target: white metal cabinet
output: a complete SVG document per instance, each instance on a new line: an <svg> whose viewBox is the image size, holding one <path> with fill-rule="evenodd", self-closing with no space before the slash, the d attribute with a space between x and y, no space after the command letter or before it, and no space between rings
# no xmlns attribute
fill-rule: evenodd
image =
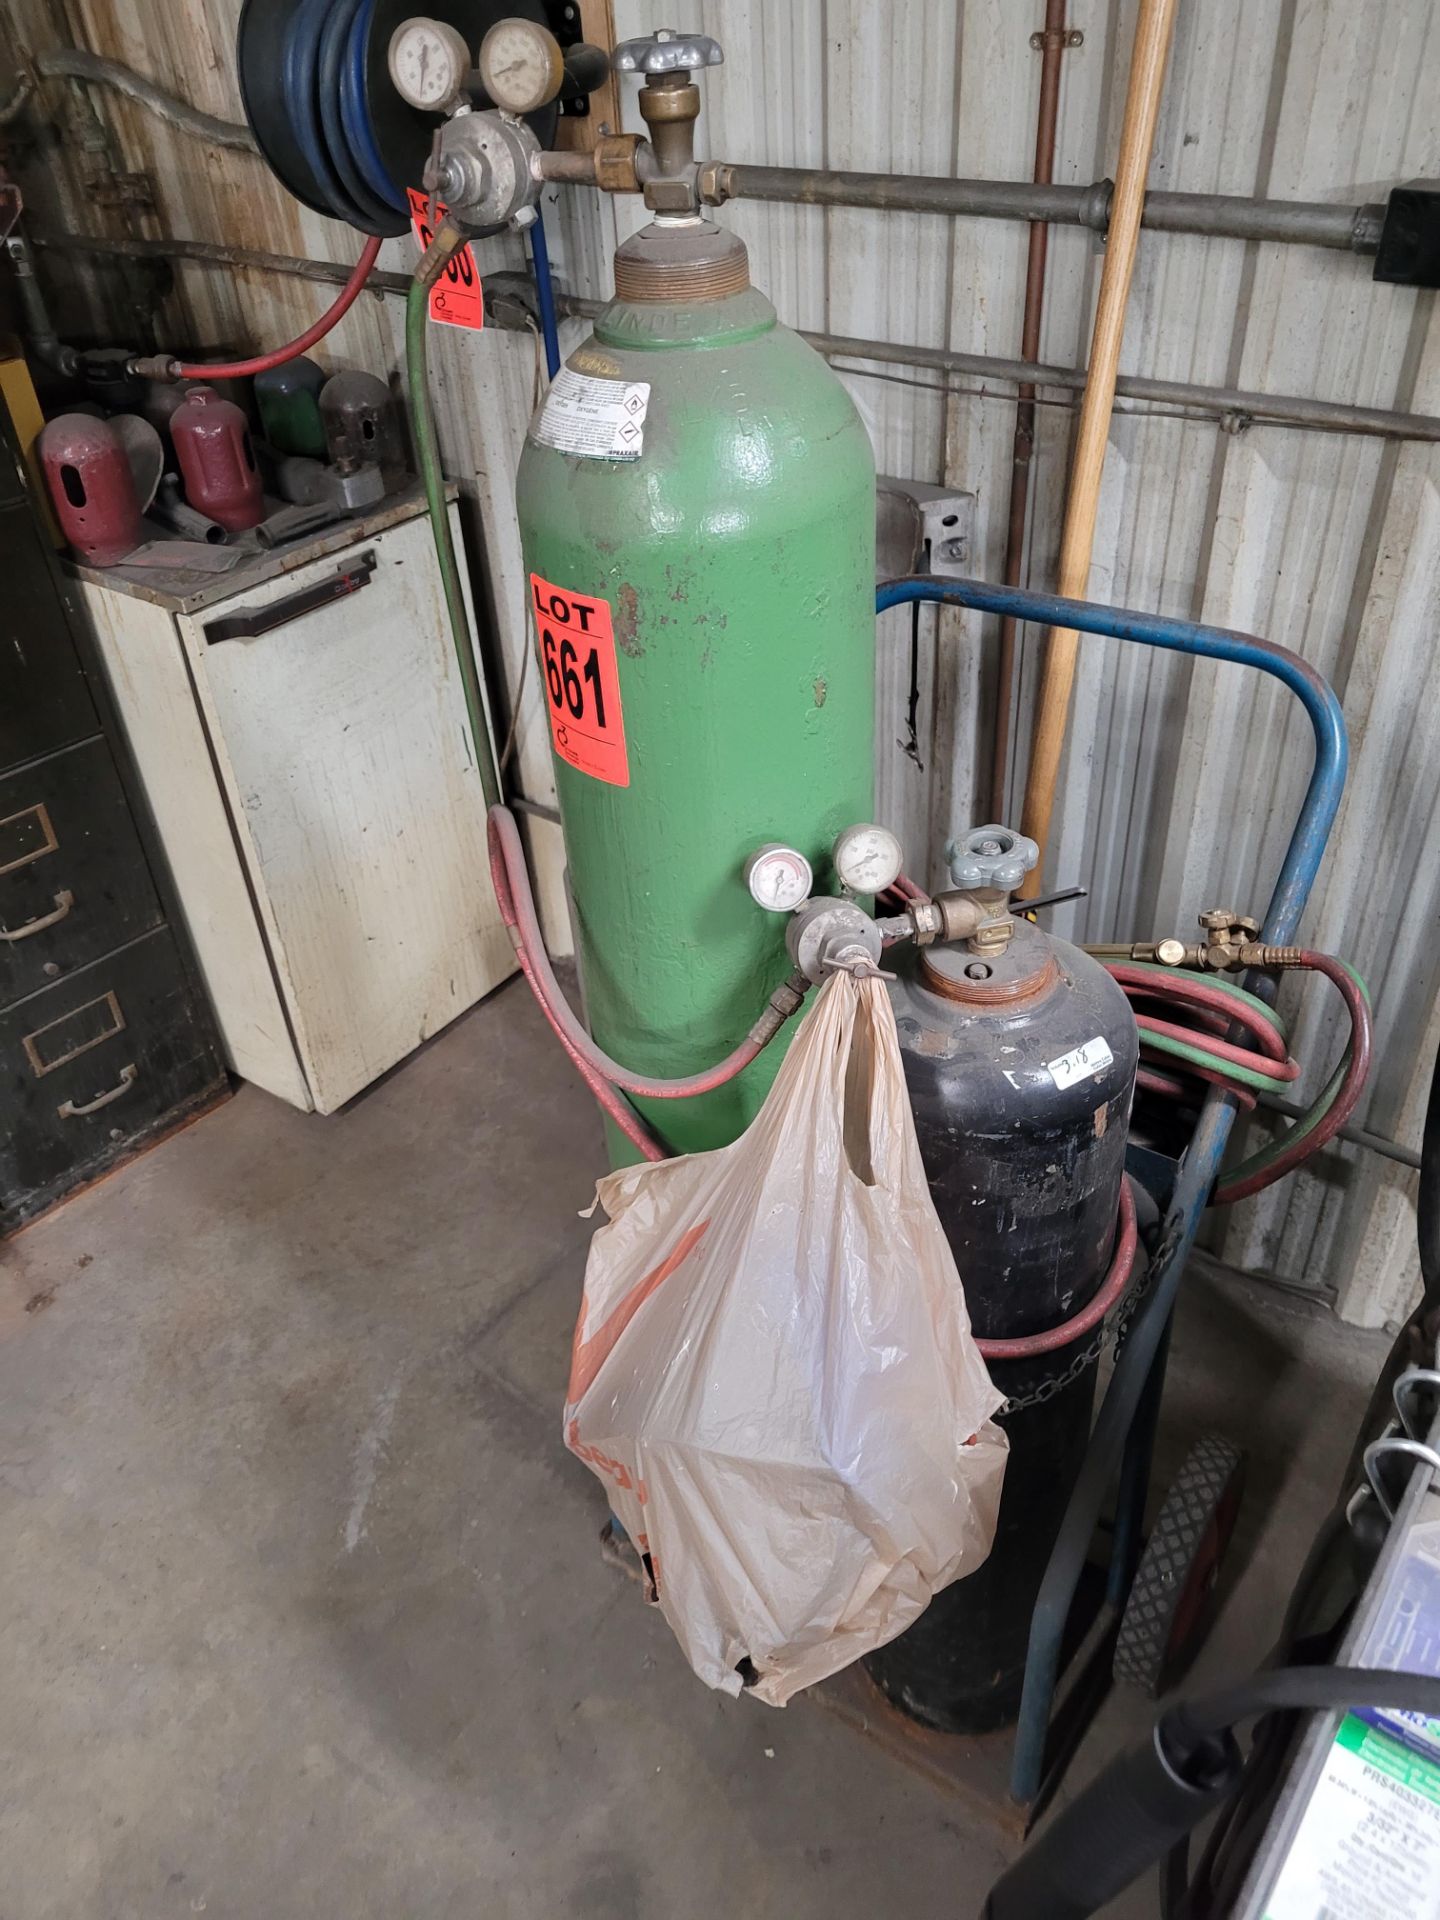
<svg viewBox="0 0 1440 1920"><path fill-rule="evenodd" d="M412 500L301 549L302 562L260 556L188 597L160 591L136 569L80 572L105 664L159 827L232 1067L296 1105L330 1113L509 975L515 960L489 886L483 803L428 523ZM249 638L225 634L270 609L278 624ZM305 605L341 575L359 582L351 592Z"/></svg>

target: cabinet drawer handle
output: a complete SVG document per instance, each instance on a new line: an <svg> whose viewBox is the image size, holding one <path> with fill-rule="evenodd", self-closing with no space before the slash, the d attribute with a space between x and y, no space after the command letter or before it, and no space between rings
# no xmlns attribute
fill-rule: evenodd
<svg viewBox="0 0 1440 1920"><path fill-rule="evenodd" d="M318 582L256 609L242 609L207 623L203 630L208 645L230 640L256 638L335 601L359 591L369 585L377 564L374 552L365 552L359 558Z"/></svg>
<svg viewBox="0 0 1440 1920"><path fill-rule="evenodd" d="M74 893L66 889L58 892L53 896L54 908L50 913L33 919L12 931L0 927L0 940L11 944L20 941L56 924L67 916L74 904Z"/></svg>
<svg viewBox="0 0 1440 1920"><path fill-rule="evenodd" d="M139 1073L133 1062L121 1068L119 1083L87 1103L78 1104L68 1099L57 1107L58 1116L63 1119L87 1116L107 1106L122 1096L137 1079Z"/></svg>

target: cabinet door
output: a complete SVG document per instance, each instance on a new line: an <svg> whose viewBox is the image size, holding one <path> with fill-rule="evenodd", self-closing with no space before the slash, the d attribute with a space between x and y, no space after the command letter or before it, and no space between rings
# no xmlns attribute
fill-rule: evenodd
<svg viewBox="0 0 1440 1920"><path fill-rule="evenodd" d="M0 552L4 561L4 591L0 603L0 768L35 757L97 732L98 722L75 650L52 571L52 563L26 499L0 509Z"/></svg>
<svg viewBox="0 0 1440 1920"><path fill-rule="evenodd" d="M94 1178L146 1137L223 1091L224 1075L210 1043L208 1017L193 995L170 933L163 928L7 1009L0 1017L0 1214L7 1228L29 1217L87 1178Z"/></svg>
<svg viewBox="0 0 1440 1920"><path fill-rule="evenodd" d="M483 798L469 743L464 706L428 524L422 516L180 621L219 767L316 1107L331 1112L512 972L514 956L493 900L488 871Z"/></svg>
<svg viewBox="0 0 1440 1920"><path fill-rule="evenodd" d="M108 746L97 738L32 763L0 779L0 1007L35 991L162 923L162 911Z"/></svg>

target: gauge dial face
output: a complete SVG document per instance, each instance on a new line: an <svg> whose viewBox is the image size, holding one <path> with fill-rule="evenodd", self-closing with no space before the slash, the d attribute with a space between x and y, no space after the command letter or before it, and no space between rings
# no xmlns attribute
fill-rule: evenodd
<svg viewBox="0 0 1440 1920"><path fill-rule="evenodd" d="M833 864L842 884L856 894L873 895L887 889L900 873L903 863L903 851L896 836L886 828L870 824L860 824L846 829L836 840L832 854Z"/></svg>
<svg viewBox="0 0 1440 1920"><path fill-rule="evenodd" d="M769 844L760 848L746 863L745 876L747 886L757 904L769 911L790 912L800 906L810 895L813 877L809 862L797 851L780 844Z"/></svg>
<svg viewBox="0 0 1440 1920"><path fill-rule="evenodd" d="M557 40L543 25L523 19L509 18L496 23L486 34L480 49L479 65L484 89L496 106L517 115L533 113L556 97L564 80L563 57Z"/></svg>
<svg viewBox="0 0 1440 1920"><path fill-rule="evenodd" d="M388 53L388 66L391 79L406 102L420 110L440 110L461 91L470 71L470 52L461 34L449 24L424 17L415 17L401 23L392 36Z"/></svg>

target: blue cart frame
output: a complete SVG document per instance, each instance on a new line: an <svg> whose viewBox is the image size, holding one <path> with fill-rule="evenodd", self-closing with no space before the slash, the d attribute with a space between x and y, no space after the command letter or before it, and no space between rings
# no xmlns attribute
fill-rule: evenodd
<svg viewBox="0 0 1440 1920"><path fill-rule="evenodd" d="M1090 1444L1048 1564L1032 1619L1022 1700L1013 1751L1008 1797L1016 1808L1032 1815L1058 1775L1046 1773L1047 1752L1066 1629L1107 1491L1119 1472L1120 1491L1108 1571L1107 1603L1117 1619L1134 1576L1149 1477L1154 1418L1161 1394L1171 1318L1184 1266L1217 1175L1238 1106L1233 1094L1212 1086L1177 1171L1152 1257L1150 1286L1128 1329L1092 1432ZM1314 760L1309 782L1259 936L1267 944L1291 944L1315 879L1342 795L1349 756L1345 725L1338 699L1324 679L1289 649L1250 635L1093 603L971 581L912 576L885 582L877 591L876 614L907 603L940 603L1257 669L1283 682L1301 701L1314 731ZM1273 998L1273 981L1260 975L1246 983L1263 997Z"/></svg>

